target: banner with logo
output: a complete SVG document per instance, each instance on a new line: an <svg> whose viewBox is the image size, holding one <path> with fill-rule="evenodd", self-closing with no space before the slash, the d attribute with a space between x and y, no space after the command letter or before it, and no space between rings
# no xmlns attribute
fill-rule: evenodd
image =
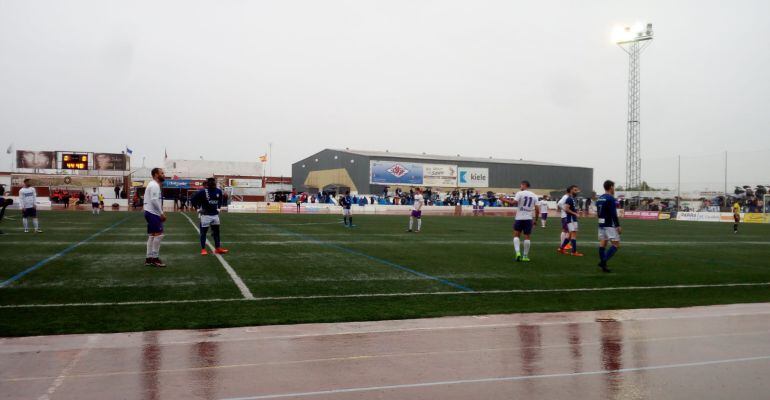
<svg viewBox="0 0 770 400"><path fill-rule="evenodd" d="M458 178L457 185L458 187L481 188L489 187L489 168L484 168L458 167Z"/></svg>
<svg viewBox="0 0 770 400"><path fill-rule="evenodd" d="M424 181L424 172L422 164L406 162L394 161L370 160L370 183L373 184L387 185L391 184L396 185L422 185Z"/></svg>
<svg viewBox="0 0 770 400"><path fill-rule="evenodd" d="M229 179L229 187L240 188L261 188L263 187L262 183L262 179Z"/></svg>
<svg viewBox="0 0 770 400"><path fill-rule="evenodd" d="M94 169L99 170L124 171L129 170L128 158L125 154L113 153L93 153L94 163Z"/></svg>
<svg viewBox="0 0 770 400"><path fill-rule="evenodd" d="M177 179L168 179L163 182L163 188L188 189L201 189L205 187L206 181L204 180L199 180Z"/></svg>
<svg viewBox="0 0 770 400"><path fill-rule="evenodd" d="M52 151L38 151L16 150L16 168L33 169L56 169L56 153Z"/></svg>
<svg viewBox="0 0 770 400"><path fill-rule="evenodd" d="M124 177L120 176L111 177L87 176L82 176L74 175L70 176L54 175L12 175L11 181L12 186L19 187L23 185L23 180L29 178L33 186L44 187L68 186L85 187L111 187L123 185Z"/></svg>
<svg viewBox="0 0 770 400"><path fill-rule="evenodd" d="M628 219L652 220L659 220L659 211L625 211L623 218Z"/></svg>
<svg viewBox="0 0 770 400"><path fill-rule="evenodd" d="M423 185L431 187L456 187L458 178L457 170L457 166L453 165L423 164Z"/></svg>
<svg viewBox="0 0 770 400"><path fill-rule="evenodd" d="M744 222L749 223L766 223L770 222L767 215L760 213L743 213L742 216L741 220Z"/></svg>

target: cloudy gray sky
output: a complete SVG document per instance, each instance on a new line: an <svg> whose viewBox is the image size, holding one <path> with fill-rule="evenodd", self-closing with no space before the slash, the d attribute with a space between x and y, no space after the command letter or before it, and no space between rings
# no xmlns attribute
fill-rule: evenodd
<svg viewBox="0 0 770 400"><path fill-rule="evenodd" d="M165 147L170 157L252 161L273 142L273 174L290 174L290 163L324 148L333 147L531 159L595 167L596 181L608 177L624 180L627 56L609 40L613 26L641 20L654 22L656 38L642 59L642 155L650 163L668 164L677 154L701 155L769 149L770 103L769 1L662 0L440 1L402 0L213 1L0 0L0 133L3 149L13 141L16 149L120 151L127 145L133 149L135 166L143 156L153 165L161 162ZM688 178L720 181L710 172ZM11 160L3 150L0 165L6 170ZM751 163L743 169L769 170ZM666 174L658 168L649 168L649 174ZM645 175L652 182L668 179ZM769 176L758 171L755 180Z"/></svg>

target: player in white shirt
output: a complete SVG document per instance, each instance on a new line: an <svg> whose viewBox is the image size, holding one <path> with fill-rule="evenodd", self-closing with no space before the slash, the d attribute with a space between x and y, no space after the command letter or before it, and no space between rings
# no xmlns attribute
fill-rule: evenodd
<svg viewBox="0 0 770 400"><path fill-rule="evenodd" d="M421 209L424 204L424 199L422 193L422 189L418 188L415 193L411 212L409 222L409 227L407 232L413 232L413 228L414 220L417 220L417 227L414 231L415 233L419 233L421 229Z"/></svg>
<svg viewBox="0 0 770 400"><path fill-rule="evenodd" d="M24 187L19 190L19 197L22 210L22 220L25 233L29 232L29 226L28 222L29 218L32 218L34 233L43 233L39 228L39 223L36 211L36 191L34 187L32 187L31 180L28 178L23 180Z"/></svg>
<svg viewBox="0 0 770 400"><path fill-rule="evenodd" d="M546 223L548 215L548 196L544 195L541 200L537 203L539 211L541 223L541 228L546 228Z"/></svg>
<svg viewBox="0 0 770 400"><path fill-rule="evenodd" d="M144 215L148 225L147 231L148 235L147 247L145 265L155 267L166 267L159 257L160 244L164 236L163 223L167 220L162 207L162 185L165 178L164 171L160 168L153 168L151 172L153 179L148 185L144 194Z"/></svg>
<svg viewBox="0 0 770 400"><path fill-rule="evenodd" d="M516 261L529 262L530 260L528 256L531 244L531 235L534 224L533 220L537 218L538 208L538 196L529 190L530 186L529 182L525 180L521 182L520 187L521 190L514 196L513 200L507 199L503 199L504 202L512 204L517 208L514 225L513 243L516 254ZM521 248L520 237L523 232L525 239L523 245L523 252Z"/></svg>
<svg viewBox="0 0 770 400"><path fill-rule="evenodd" d="M90 198L90 202L92 206L92 214L95 215L99 215L100 213L99 195L97 189L93 188L92 192L89 196Z"/></svg>
<svg viewBox="0 0 770 400"><path fill-rule="evenodd" d="M557 208L560 212L560 214L562 229L559 242L560 248L564 240L570 236L567 219L567 214L564 209L566 201L570 196L569 191L567 191L557 203ZM569 243L565 249L566 250L572 249Z"/></svg>

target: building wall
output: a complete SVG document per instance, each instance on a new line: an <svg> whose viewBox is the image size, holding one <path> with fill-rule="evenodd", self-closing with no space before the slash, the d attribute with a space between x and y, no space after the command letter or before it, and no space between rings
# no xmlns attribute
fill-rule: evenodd
<svg viewBox="0 0 770 400"><path fill-rule="evenodd" d="M413 158L377 156L377 160L384 160L433 164L449 164L461 167L469 167L488 168L490 176L489 187L494 188L518 188L520 181L525 179L530 181L533 188L542 189L561 190L572 184L578 185L585 191L591 191L593 184L593 168L539 165L525 164L509 164L489 162L472 162L448 159L443 161L439 160L422 160L418 158ZM297 162L292 165L292 184L297 190L304 191L309 189L303 185L308 175L312 171L342 168L346 169L357 187L360 194L372 194L381 193L384 187L380 185L369 185L369 165L370 157L327 149Z"/></svg>

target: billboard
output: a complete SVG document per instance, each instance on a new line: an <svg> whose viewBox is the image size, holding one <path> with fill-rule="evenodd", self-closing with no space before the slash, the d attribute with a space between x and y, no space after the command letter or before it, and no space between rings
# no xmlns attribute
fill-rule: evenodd
<svg viewBox="0 0 770 400"><path fill-rule="evenodd" d="M456 187L458 178L457 169L456 165L423 164L423 185L433 187Z"/></svg>
<svg viewBox="0 0 770 400"><path fill-rule="evenodd" d="M37 169L56 169L56 154L52 151L37 151L17 150L16 155L16 168Z"/></svg>
<svg viewBox="0 0 770 400"><path fill-rule="evenodd" d="M422 185L424 180L423 173L423 165L416 163L393 161L370 160L370 183L384 185L392 184L397 185Z"/></svg>
<svg viewBox="0 0 770 400"><path fill-rule="evenodd" d="M229 186L239 188L263 188L262 179L229 179Z"/></svg>
<svg viewBox="0 0 770 400"><path fill-rule="evenodd" d="M478 188L484 188L489 187L489 172L488 168L482 168L460 167L458 171L457 187Z"/></svg>
<svg viewBox="0 0 770 400"><path fill-rule="evenodd" d="M99 170L124 171L129 170L128 156L120 153L93 153L94 169Z"/></svg>

